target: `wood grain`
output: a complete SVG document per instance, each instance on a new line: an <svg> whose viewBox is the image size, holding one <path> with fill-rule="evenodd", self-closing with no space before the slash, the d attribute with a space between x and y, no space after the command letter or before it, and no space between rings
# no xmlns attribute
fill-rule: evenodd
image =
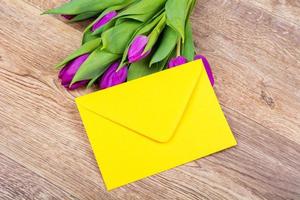
<svg viewBox="0 0 300 200"><path fill-rule="evenodd" d="M64 22L60 17L40 16L41 12L65 2L65 0L0 0L0 83L1 87L0 98L0 199L225 199L300 199L300 20L300 2L296 0L279 1L275 0L199 0L192 18L194 34L198 52L206 54L212 64L216 79L216 91L228 120L239 143L237 147L165 172L123 187L110 192L106 192L90 146L74 103L74 97L91 92L93 90L66 91L58 84L57 73L52 67L79 46L84 24L71 25Z"/></svg>
<svg viewBox="0 0 300 200"><path fill-rule="evenodd" d="M33 172L27 169L21 165L1 154L0 155L0 199L9 199L13 200L22 199L76 199L76 198L65 192L62 188L58 188L54 185L50 183Z"/></svg>

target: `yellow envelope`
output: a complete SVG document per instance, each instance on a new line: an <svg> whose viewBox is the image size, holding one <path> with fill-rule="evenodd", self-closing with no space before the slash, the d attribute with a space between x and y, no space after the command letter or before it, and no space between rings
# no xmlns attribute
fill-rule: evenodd
<svg viewBox="0 0 300 200"><path fill-rule="evenodd" d="M198 60L187 64L170 69L132 81L104 90L87 95L76 99L77 105L105 183L108 190L116 188L132 182L183 164L236 145L236 141L224 116L204 68L202 61Z"/></svg>

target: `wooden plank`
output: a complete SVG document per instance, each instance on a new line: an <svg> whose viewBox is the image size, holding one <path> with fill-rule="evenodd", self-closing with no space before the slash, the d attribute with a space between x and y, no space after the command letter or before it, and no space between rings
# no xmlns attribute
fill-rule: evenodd
<svg viewBox="0 0 300 200"><path fill-rule="evenodd" d="M246 1L257 7L263 8L265 10L269 13L274 14L272 15L278 16L290 22L298 25L299 27L300 23L300 6L299 1L295 0L286 1L268 0L256 0L252 1Z"/></svg>
<svg viewBox="0 0 300 200"><path fill-rule="evenodd" d="M30 199L76 199L76 198L57 187L41 177L0 153L0 199L5 200Z"/></svg>
<svg viewBox="0 0 300 200"><path fill-rule="evenodd" d="M216 90L222 104L252 119L266 127L271 129L282 135L300 143L300 112L294 112L300 109L300 96L299 92L300 84L300 63L299 59L300 55L300 27L290 23L274 14L266 13L260 8L243 2L233 0L227 1L217 0L211 1L199 2L193 16L193 24L196 43L199 52L206 54L212 64L216 77Z"/></svg>
<svg viewBox="0 0 300 200"><path fill-rule="evenodd" d="M56 77L58 73L51 67L80 45L81 32L50 16L39 16L41 11L38 2L32 1L0 0L0 83L1 87L0 100L0 152L11 159L20 163L34 175L31 182L38 183L41 179L54 186L51 194L60 189L80 199L292 199L300 199L300 173L299 118L297 101L300 96L297 90L299 83L299 63L297 59L299 52L297 27L283 18L266 13L261 19L257 13L265 11L248 3L235 1L206 1L198 4L193 17L194 29L198 50L207 54L213 64L217 80L216 90L225 110L226 115L239 143L238 147L197 161L110 192L106 192L77 111L73 101L74 97L92 91L90 90L81 90L73 92L65 91L59 84ZM5 187L12 191L16 190L12 182L6 182ZM277 28L279 24L289 30L286 34L284 30ZM21 179L22 175L13 172L16 177ZM252 11L254 15L247 15L247 11ZM268 66L272 62L272 69Z"/></svg>

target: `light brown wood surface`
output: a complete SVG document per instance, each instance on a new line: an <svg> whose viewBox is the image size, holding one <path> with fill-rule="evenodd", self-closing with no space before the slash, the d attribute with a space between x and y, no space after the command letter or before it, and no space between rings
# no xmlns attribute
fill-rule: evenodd
<svg viewBox="0 0 300 200"><path fill-rule="evenodd" d="M40 16L41 11L60 5L65 0L0 0L0 199L118 199L244 199L300 199L300 0L198 0L192 19L197 51L206 55L211 62L216 79L215 89L226 116L239 143L237 147L224 151L109 192L106 191L89 143L74 102L75 97L92 91L84 89L72 92L66 91L57 81L57 71L52 67L79 46L85 23L71 25L64 22L61 18L54 16Z"/></svg>

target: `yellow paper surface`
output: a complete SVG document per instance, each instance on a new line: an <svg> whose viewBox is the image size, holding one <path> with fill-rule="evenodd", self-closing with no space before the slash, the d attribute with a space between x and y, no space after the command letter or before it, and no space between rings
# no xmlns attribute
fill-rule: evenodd
<svg viewBox="0 0 300 200"><path fill-rule="evenodd" d="M108 190L116 188L129 183L189 162L236 145L236 141L227 123L206 73L202 61L198 60L190 63L116 86L112 88L90 94L76 99L77 105L105 183Z"/></svg>

